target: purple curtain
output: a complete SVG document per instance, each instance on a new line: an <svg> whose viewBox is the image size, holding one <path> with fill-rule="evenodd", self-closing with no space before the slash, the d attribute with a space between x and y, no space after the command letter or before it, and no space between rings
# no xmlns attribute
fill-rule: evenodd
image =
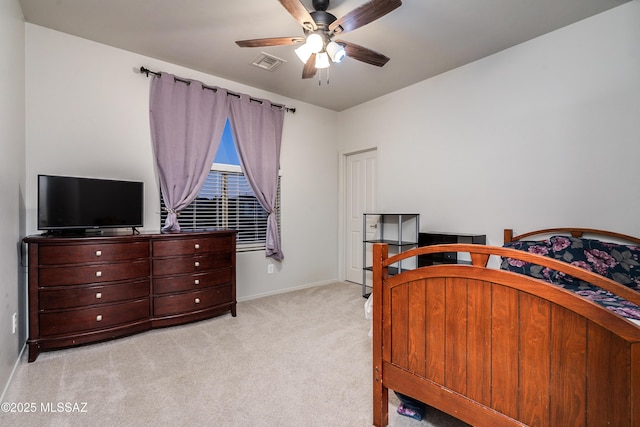
<svg viewBox="0 0 640 427"><path fill-rule="evenodd" d="M194 200L208 175L223 132L229 109L229 98L226 90L219 88L204 88L200 81L177 79L173 74L161 73L160 77L154 77L151 82L150 103L151 136L156 158L156 165L164 201L168 214L162 231L180 231L177 214Z"/></svg>
<svg viewBox="0 0 640 427"><path fill-rule="evenodd" d="M272 106L269 100L254 100L243 94L240 98L232 97L230 119L243 173L254 192L259 202L268 214L266 242L266 256L281 261L284 257L282 252L276 214L274 210L277 195L280 153L284 114L284 108Z"/></svg>

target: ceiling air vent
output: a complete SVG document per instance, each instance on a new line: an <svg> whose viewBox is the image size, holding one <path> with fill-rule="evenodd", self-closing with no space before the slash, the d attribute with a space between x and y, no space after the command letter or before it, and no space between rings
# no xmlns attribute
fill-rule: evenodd
<svg viewBox="0 0 640 427"><path fill-rule="evenodd" d="M276 57L263 52L259 56L253 60L252 65L268 71L273 71L279 67L283 63L287 61Z"/></svg>

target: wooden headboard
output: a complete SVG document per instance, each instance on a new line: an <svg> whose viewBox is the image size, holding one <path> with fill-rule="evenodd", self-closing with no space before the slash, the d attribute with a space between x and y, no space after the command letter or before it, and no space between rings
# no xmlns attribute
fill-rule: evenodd
<svg viewBox="0 0 640 427"><path fill-rule="evenodd" d="M601 239L601 238L616 239L636 244L640 244L640 238L624 234L608 231L590 228L568 227L563 227L559 228L552 228L533 231L518 235L514 235L513 229L504 229L504 243L522 240L529 237L556 234L569 234L573 237L580 238L584 236L585 234L592 235L596 238Z"/></svg>

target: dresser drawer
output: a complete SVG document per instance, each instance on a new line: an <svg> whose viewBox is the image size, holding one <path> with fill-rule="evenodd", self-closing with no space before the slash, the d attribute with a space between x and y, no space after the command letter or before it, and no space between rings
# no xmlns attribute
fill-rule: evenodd
<svg viewBox="0 0 640 427"><path fill-rule="evenodd" d="M79 307L144 298L149 295L149 278L144 278L136 281L114 284L91 286L52 287L39 290L39 298L40 310L50 310Z"/></svg>
<svg viewBox="0 0 640 427"><path fill-rule="evenodd" d="M49 336L94 330L105 329L112 326L120 325L146 319L150 316L149 309L149 298L129 302L82 309L43 313L40 314L40 334L44 336Z"/></svg>
<svg viewBox="0 0 640 427"><path fill-rule="evenodd" d="M158 276L180 274L194 273L207 272L205 271L228 267L232 265L231 253L213 253L200 256L183 257L179 257L153 260L153 275Z"/></svg>
<svg viewBox="0 0 640 427"><path fill-rule="evenodd" d="M40 287L68 285L86 284L126 280L149 276L149 259L135 261L104 264L81 265L75 266L53 267L40 267L38 271Z"/></svg>
<svg viewBox="0 0 640 427"><path fill-rule="evenodd" d="M180 294L154 297L153 307L153 315L157 317L187 313L205 309L221 304L232 302L232 291L231 284L219 287L209 288L203 290Z"/></svg>
<svg viewBox="0 0 640 427"><path fill-rule="evenodd" d="M216 237L208 237L183 239L163 240L155 241L152 243L153 257L159 257L190 255L194 255L213 252L229 252L236 249L232 247L233 240L232 236L220 236Z"/></svg>
<svg viewBox="0 0 640 427"><path fill-rule="evenodd" d="M149 257L149 244L147 240L143 242L117 243L101 243L81 245L77 244L45 246L41 246L38 253L39 265L50 265L73 264L108 262L131 260Z"/></svg>
<svg viewBox="0 0 640 427"><path fill-rule="evenodd" d="M153 294L158 294L180 292L190 291L204 288L226 284L231 284L232 278L232 267L205 273L171 276L156 278L153 283Z"/></svg>

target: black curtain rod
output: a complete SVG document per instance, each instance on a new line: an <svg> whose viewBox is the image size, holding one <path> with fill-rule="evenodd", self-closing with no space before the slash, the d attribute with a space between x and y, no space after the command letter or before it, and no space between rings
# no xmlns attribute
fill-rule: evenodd
<svg viewBox="0 0 640 427"><path fill-rule="evenodd" d="M158 77L162 76L160 72L153 71L148 69L141 65L140 70L141 74L145 74L148 78L150 73ZM271 106L276 107L282 108L287 112L295 113L297 108L292 108L284 106L285 105L271 103ZM188 85L191 83L189 80L184 79L174 76L174 80L182 82ZM228 91L227 90L227 95L235 96L239 98L242 95ZM215 91L217 90L216 88L203 85L203 88ZM250 102L251 101L262 103L264 101L254 98L250 98Z"/></svg>

